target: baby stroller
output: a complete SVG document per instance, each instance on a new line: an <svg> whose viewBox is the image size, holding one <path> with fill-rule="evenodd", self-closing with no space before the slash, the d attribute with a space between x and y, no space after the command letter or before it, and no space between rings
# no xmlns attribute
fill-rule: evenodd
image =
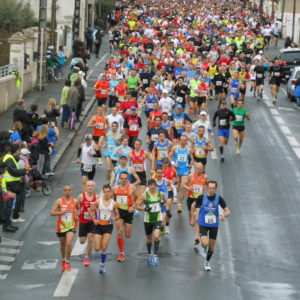
<svg viewBox="0 0 300 300"><path fill-rule="evenodd" d="M25 192L25 197L27 198L31 196L32 190L36 190L37 192L40 188L41 190L41 191L45 196L49 196L53 191L53 189L52 185L49 181L47 176L44 176L39 173L36 169L34 169L28 174L29 179L26 183Z"/></svg>

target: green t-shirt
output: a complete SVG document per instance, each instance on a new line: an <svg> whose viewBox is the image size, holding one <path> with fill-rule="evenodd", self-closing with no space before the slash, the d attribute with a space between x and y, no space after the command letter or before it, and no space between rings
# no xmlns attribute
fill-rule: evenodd
<svg viewBox="0 0 300 300"><path fill-rule="evenodd" d="M247 112L247 110L243 108L241 109L240 109L236 107L233 110L234 116L235 114L236 120L232 122L234 123L231 125L236 126L245 126L244 122Z"/></svg>
<svg viewBox="0 0 300 300"><path fill-rule="evenodd" d="M162 199L161 194L158 190L156 196L151 195L147 190L146 195L146 199L144 202L144 203L147 208L150 207L151 207L151 211L149 212L145 212L144 217L144 222L146 223L150 223L160 221L162 221L162 215L161 211L162 205Z"/></svg>
<svg viewBox="0 0 300 300"><path fill-rule="evenodd" d="M137 77L128 77L127 83L128 83L129 90L131 91L135 91L135 87L138 87L139 83L139 82Z"/></svg>
<svg viewBox="0 0 300 300"><path fill-rule="evenodd" d="M202 82L199 80L196 81L195 79L192 79L190 82L190 97L197 97L198 94L195 91L194 93L194 89Z"/></svg>

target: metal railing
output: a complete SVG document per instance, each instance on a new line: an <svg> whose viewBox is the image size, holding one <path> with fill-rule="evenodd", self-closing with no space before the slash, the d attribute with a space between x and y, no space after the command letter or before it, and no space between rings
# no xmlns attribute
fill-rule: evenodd
<svg viewBox="0 0 300 300"><path fill-rule="evenodd" d="M1 66L0 69L0 78L3 77L10 75L13 71L17 71L17 65L15 64L7 64L9 65Z"/></svg>

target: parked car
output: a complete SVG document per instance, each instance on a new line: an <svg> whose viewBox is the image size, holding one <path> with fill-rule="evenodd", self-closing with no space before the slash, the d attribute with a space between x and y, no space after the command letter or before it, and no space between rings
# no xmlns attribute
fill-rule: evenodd
<svg viewBox="0 0 300 300"><path fill-rule="evenodd" d="M294 93L296 81L300 78L300 66L294 68L291 74L287 84L287 94L289 98L293 101L294 101Z"/></svg>
<svg viewBox="0 0 300 300"><path fill-rule="evenodd" d="M300 48L287 48L285 49L280 49L279 54L274 58L279 60L282 67L282 79L288 80L292 72L292 69L297 66L300 66Z"/></svg>

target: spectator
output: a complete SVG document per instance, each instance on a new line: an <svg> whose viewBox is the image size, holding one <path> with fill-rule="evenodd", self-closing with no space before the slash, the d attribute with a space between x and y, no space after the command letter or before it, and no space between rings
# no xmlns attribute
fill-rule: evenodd
<svg viewBox="0 0 300 300"><path fill-rule="evenodd" d="M22 99L20 99L17 103L16 107L13 113L13 120L14 122L19 121L22 123L23 134L23 138L26 142L30 141L31 131L30 127L31 129L32 122L27 113L25 109L25 101Z"/></svg>
<svg viewBox="0 0 300 300"><path fill-rule="evenodd" d="M46 173L47 168L48 164L48 160L50 159L49 152L49 145L50 147L48 140L48 127L46 124L42 124L39 130L40 135L39 138L39 145L38 150L39 148L39 156L37 164L37 170L41 175L45 175Z"/></svg>
<svg viewBox="0 0 300 300"><path fill-rule="evenodd" d="M54 125L57 125L57 117L60 116L60 112L59 107L56 103L56 100L54 98L50 98L48 101L48 103L44 112L48 120L48 122L52 122L56 124Z"/></svg>
<svg viewBox="0 0 300 300"><path fill-rule="evenodd" d="M32 167L26 166L21 170L17 162L20 155L20 146L13 144L10 148L10 152L4 156L3 160L6 164L7 170L4 172L2 180L2 191L7 192L11 192L16 194L16 204L20 199L20 177L26 175L27 171L32 171ZM12 226L11 219L11 215L13 204L13 199L9 199L4 206L4 214L3 231L8 232L15 232L18 227ZM15 222L23 222L26 220L20 219L22 218L18 218L13 220Z"/></svg>
<svg viewBox="0 0 300 300"><path fill-rule="evenodd" d="M31 161L33 166L36 166L38 161L39 155L39 142L40 132L38 131L34 131L32 135L32 139L31 143L28 144L30 152L31 152Z"/></svg>
<svg viewBox="0 0 300 300"><path fill-rule="evenodd" d="M85 92L84 88L81 83L81 78L78 78L76 82L75 83L75 87L76 85L79 93L79 96L78 101L76 107L76 119L79 120L81 114L83 103L85 100Z"/></svg>
<svg viewBox="0 0 300 300"><path fill-rule="evenodd" d="M86 43L87 43L86 45L86 49L90 51L91 52L92 50L94 38L94 28L90 25L87 29L85 33Z"/></svg>
<svg viewBox="0 0 300 300"><path fill-rule="evenodd" d="M79 93L78 86L80 83L80 82L76 80L75 82L75 86L71 86L71 88L69 90L68 96L67 103L69 110L69 116L71 116L72 112L75 112L78 102L79 98Z"/></svg>
<svg viewBox="0 0 300 300"><path fill-rule="evenodd" d="M71 86L74 86L76 80L78 79L79 75L80 68L76 66L73 68L73 70L70 76Z"/></svg>
<svg viewBox="0 0 300 300"><path fill-rule="evenodd" d="M63 46L59 46L59 49L57 54L58 66L58 71L62 73L62 69L65 64L66 58L64 51L64 47Z"/></svg>
<svg viewBox="0 0 300 300"><path fill-rule="evenodd" d="M32 104L30 107L30 112L29 110L28 115L31 121L31 126L30 128L31 134L35 131L37 126L42 124L42 118L44 118L47 116L43 115L39 116L38 111L38 105L36 104Z"/></svg>
<svg viewBox="0 0 300 300"><path fill-rule="evenodd" d="M71 85L71 80L67 79L65 82L65 85L63 89L62 90L60 104L62 107L62 108L61 127L68 128L68 122L70 115L70 110L67 104L69 92Z"/></svg>
<svg viewBox="0 0 300 300"><path fill-rule="evenodd" d="M78 57L77 56L82 54L84 49L84 44L80 37L77 37L73 45L73 53L74 57Z"/></svg>
<svg viewBox="0 0 300 300"><path fill-rule="evenodd" d="M11 145L10 140L10 135L9 131L4 131L0 132L0 156L2 157L5 155L3 154L8 152L7 150L10 146Z"/></svg>
<svg viewBox="0 0 300 300"><path fill-rule="evenodd" d="M95 50L96 58L99 58L99 53L102 43L102 32L99 27L95 27L96 31L94 44L95 44Z"/></svg>
<svg viewBox="0 0 300 300"><path fill-rule="evenodd" d="M298 78L295 85L294 95L296 99L296 105L299 110L300 108L300 78Z"/></svg>

